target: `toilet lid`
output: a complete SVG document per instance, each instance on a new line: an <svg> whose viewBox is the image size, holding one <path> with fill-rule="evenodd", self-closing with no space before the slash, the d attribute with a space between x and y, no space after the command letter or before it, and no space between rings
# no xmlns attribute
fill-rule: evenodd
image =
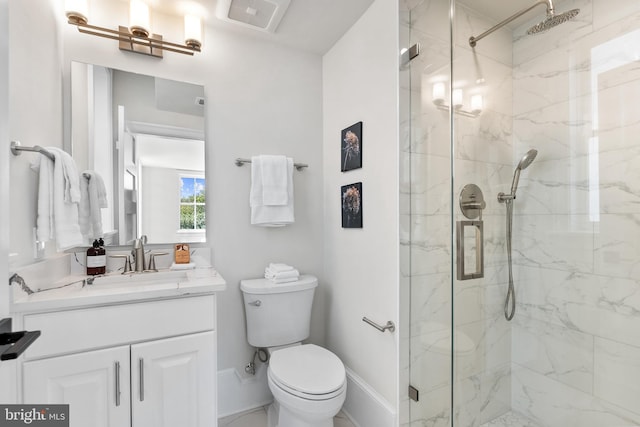
<svg viewBox="0 0 640 427"><path fill-rule="evenodd" d="M339 389L345 383L345 368L340 359L333 353L321 347L311 344L306 344L277 350L271 355L269 363L272 379L276 382L286 387L306 394L317 395L329 394Z"/></svg>

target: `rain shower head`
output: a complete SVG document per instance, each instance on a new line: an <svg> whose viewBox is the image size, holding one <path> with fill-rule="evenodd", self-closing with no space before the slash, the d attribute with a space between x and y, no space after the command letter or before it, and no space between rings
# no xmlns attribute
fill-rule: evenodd
<svg viewBox="0 0 640 427"><path fill-rule="evenodd" d="M530 166L533 161L536 157L538 153L536 149L531 149L524 155L518 164L514 173L511 189L511 195L515 200L515 196L519 180L520 172Z"/></svg>
<svg viewBox="0 0 640 427"><path fill-rule="evenodd" d="M546 5L546 19L532 27L527 32L529 35L543 32L560 24L568 21L576 16L580 11L580 9L575 9L556 15L552 0L538 0L532 5L516 13L495 25L478 36L473 36L469 38L469 43L471 47L475 47L478 41L483 38L516 19L527 13L539 5Z"/></svg>
<svg viewBox="0 0 640 427"><path fill-rule="evenodd" d="M566 12L559 14L553 14L549 16L545 19L539 23L533 26L527 30L527 34L530 35L537 34L548 30L554 27L570 20L574 18L580 11L580 9L573 9Z"/></svg>

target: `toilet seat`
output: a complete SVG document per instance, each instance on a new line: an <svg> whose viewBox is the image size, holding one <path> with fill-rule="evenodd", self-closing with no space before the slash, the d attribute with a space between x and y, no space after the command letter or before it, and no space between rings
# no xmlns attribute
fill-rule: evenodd
<svg viewBox="0 0 640 427"><path fill-rule="evenodd" d="M327 349L311 344L285 348L276 351L271 355L268 372L269 377L274 384L288 393L309 400L323 400L330 399L344 392L345 381L346 377L344 365L338 357Z"/></svg>

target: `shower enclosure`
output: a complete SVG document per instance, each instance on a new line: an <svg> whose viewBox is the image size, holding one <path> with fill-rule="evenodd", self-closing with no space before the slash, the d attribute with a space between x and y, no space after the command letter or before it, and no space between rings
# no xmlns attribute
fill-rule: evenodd
<svg viewBox="0 0 640 427"><path fill-rule="evenodd" d="M401 426L622 427L640 426L640 107L640 2L636 0L553 0L554 16L547 17L547 0L399 0L401 48L420 43L420 55L401 64L401 277L402 325ZM460 193L469 183L478 186L484 197L484 207L477 209L482 227L472 227L464 237L465 254L459 254L461 221L468 221L461 208ZM510 289L506 208L498 199L499 193L511 194L515 168L520 171L516 203L512 203L511 246L515 314L509 322L505 317L505 300ZM461 260L477 271L481 261L483 274L462 276L456 269ZM532 8L481 38L482 34L522 10ZM531 149L538 152L535 161L522 162Z"/></svg>

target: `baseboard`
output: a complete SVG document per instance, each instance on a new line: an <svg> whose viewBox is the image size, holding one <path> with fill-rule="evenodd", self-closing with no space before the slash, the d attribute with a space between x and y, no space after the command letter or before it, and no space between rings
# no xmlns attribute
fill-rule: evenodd
<svg viewBox="0 0 640 427"><path fill-rule="evenodd" d="M241 377L235 368L218 371L217 375L218 385L218 418L220 418L254 409L271 403L273 399L272 395L268 387L266 371L266 366L260 363L255 376L248 378Z"/></svg>
<svg viewBox="0 0 640 427"><path fill-rule="evenodd" d="M396 420L397 416L396 412L390 404L361 378L348 368L346 368L347 380L347 396L342 411L353 423L357 427L394 427L398 424Z"/></svg>
<svg viewBox="0 0 640 427"><path fill-rule="evenodd" d="M268 387L266 375L267 366L260 364L254 378L242 378L234 368L218 371L218 418L245 412L272 403L273 397ZM361 378L348 368L346 368L347 382L347 396L342 411L352 422L357 427L396 427L396 412L388 402Z"/></svg>

